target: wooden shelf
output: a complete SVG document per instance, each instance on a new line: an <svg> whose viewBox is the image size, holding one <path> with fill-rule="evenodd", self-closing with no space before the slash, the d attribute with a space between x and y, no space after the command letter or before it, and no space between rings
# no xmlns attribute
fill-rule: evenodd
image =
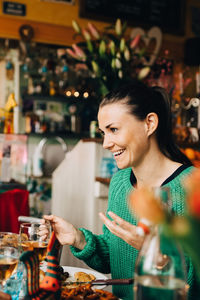
<svg viewBox="0 0 200 300"><path fill-rule="evenodd" d="M92 138L88 137L90 138L82 138L82 141L85 142L94 142L102 144L103 143L103 139L101 138L95 137L97 138Z"/></svg>
<svg viewBox="0 0 200 300"><path fill-rule="evenodd" d="M95 181L101 182L101 183L109 185L110 184L110 180L112 179L109 178L97 177L96 176Z"/></svg>

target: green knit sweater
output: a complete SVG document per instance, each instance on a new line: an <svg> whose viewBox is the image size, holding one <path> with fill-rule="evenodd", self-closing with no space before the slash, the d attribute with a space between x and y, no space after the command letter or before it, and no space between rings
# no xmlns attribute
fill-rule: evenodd
<svg viewBox="0 0 200 300"><path fill-rule="evenodd" d="M135 263L139 251L137 250L112 233L103 225L103 235L94 235L91 231L81 228L79 229L84 233L87 243L83 250L80 250L71 246L71 250L74 256L84 261L87 265L96 270L103 273L111 273L112 278L130 278L134 276ZM130 182L131 168L127 168L119 171L114 175L110 183L108 203L108 210L113 212L125 220L137 226L137 220L130 211L128 205L127 196L133 187ZM193 166L185 169L164 186L169 186L171 193L173 204L173 209L178 215L182 215L184 212L184 204L185 194L181 184L184 177L191 173ZM113 286L113 293L121 299L133 300L133 287L126 285L119 285L117 286ZM193 269L191 264L188 259L188 282L191 286L193 278Z"/></svg>

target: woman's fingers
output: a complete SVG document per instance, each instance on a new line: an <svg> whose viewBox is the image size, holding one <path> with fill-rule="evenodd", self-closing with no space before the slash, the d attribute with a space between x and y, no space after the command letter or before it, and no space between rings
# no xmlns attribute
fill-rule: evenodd
<svg viewBox="0 0 200 300"><path fill-rule="evenodd" d="M51 222L55 220L54 219L57 217L53 215L44 215L43 218L45 220L47 220Z"/></svg>
<svg viewBox="0 0 200 300"><path fill-rule="evenodd" d="M40 224L43 225L45 224L45 219L41 219L41 220Z"/></svg>
<svg viewBox="0 0 200 300"><path fill-rule="evenodd" d="M42 240L46 240L49 235L49 230L45 224L41 224L39 228L39 234Z"/></svg>
<svg viewBox="0 0 200 300"><path fill-rule="evenodd" d="M118 216L114 213L110 211L109 210L108 214L119 226L126 230L130 230L128 231L132 230L131 231L136 228L136 226L124 220Z"/></svg>
<svg viewBox="0 0 200 300"><path fill-rule="evenodd" d="M136 226L132 224L125 221L121 218L112 212L108 212L109 216L114 220L111 220L104 215L106 214L100 213L98 214L106 226L110 231L111 232L117 236L122 239L129 244L137 249L140 249L143 242L143 238L137 235L136 228Z"/></svg>
<svg viewBox="0 0 200 300"><path fill-rule="evenodd" d="M104 223L109 229L112 233L117 234L117 233L120 234L124 234L124 229L122 227L121 228L119 224L117 224L115 220L113 221L106 217L103 213L99 213L100 218L101 218Z"/></svg>

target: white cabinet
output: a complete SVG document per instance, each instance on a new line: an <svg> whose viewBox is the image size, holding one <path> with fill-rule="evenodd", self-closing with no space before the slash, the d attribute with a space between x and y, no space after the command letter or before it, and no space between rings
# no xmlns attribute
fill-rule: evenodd
<svg viewBox="0 0 200 300"><path fill-rule="evenodd" d="M105 212L107 207L108 186L101 183L95 183L95 177L99 176L100 163L103 156L108 156L110 155L108 151L103 149L102 144L91 141L80 140L74 148L69 152L67 152L65 158L53 173L52 180L52 214L59 216L72 223L77 227L83 227L88 229L95 233L101 233L102 223L98 216L98 212L101 211ZM81 261L73 257L67 246L62 249L61 265L80 266L78 267L85 266ZM102 186L103 184L103 198L95 197L102 195Z"/></svg>

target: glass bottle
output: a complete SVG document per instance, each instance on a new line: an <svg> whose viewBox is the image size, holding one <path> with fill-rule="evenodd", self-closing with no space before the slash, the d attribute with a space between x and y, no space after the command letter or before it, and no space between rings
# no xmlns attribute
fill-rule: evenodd
<svg viewBox="0 0 200 300"><path fill-rule="evenodd" d="M177 244L162 233L162 227L154 226L151 231L146 237L136 263L134 278L134 300L187 300L186 270L184 256L181 250Z"/></svg>

